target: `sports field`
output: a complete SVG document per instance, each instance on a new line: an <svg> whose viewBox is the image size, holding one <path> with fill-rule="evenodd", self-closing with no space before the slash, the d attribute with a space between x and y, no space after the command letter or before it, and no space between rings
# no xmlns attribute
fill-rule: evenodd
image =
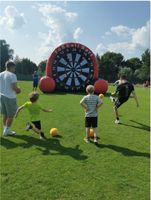
<svg viewBox="0 0 151 200"><path fill-rule="evenodd" d="M42 125L44 131L48 139L47 141L40 140L38 136L31 131L25 131L25 125L29 118L28 111L21 112L17 119L13 123L12 129L16 131L18 135L11 137L3 137L1 128L1 199L4 200L149 200L149 121L150 110L149 103L149 89L140 87L136 87L136 91L140 106L138 109L134 101L131 97L128 102L119 109L120 117L122 124L118 125L114 124L114 116L111 102L107 94L103 99L104 104L99 111L99 120L98 135L100 139L98 147L92 143L86 144L83 140L85 132L84 125L84 111L79 103L84 94L68 94L64 93L52 94L47 95L40 92L40 96L39 101L43 107L53 109L53 113L41 113ZM32 82L19 82L18 84L22 89L22 93L17 96L19 106L28 100L28 94L31 90L32 86ZM60 137L52 138L49 134L49 130L53 127L57 127L60 133ZM115 87L110 87L108 92L113 92Z"/></svg>

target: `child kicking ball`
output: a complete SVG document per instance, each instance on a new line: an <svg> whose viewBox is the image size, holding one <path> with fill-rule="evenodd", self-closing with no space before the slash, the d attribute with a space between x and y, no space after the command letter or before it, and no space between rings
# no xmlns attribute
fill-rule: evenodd
<svg viewBox="0 0 151 200"><path fill-rule="evenodd" d="M17 109L15 116L16 117L18 116L19 112L25 108L27 108L29 112L31 121L31 123L27 123L26 125L26 129L27 131L31 129L35 132L40 135L40 139L44 139L45 140L46 138L44 134L44 133L41 128L40 113L41 111L48 112L52 112L52 109L45 109L41 107L38 103L39 95L37 92L31 92L29 95L29 97L30 101L25 102L24 104Z"/></svg>

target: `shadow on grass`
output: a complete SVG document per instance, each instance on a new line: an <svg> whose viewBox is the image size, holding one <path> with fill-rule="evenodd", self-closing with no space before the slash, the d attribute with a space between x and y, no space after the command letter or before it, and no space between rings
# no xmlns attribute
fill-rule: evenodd
<svg viewBox="0 0 151 200"><path fill-rule="evenodd" d="M88 157L84 155L82 155L83 151L79 148L79 145L76 145L74 148L70 147L66 147L60 144L60 142L58 138L47 139L46 141L43 141L39 139L25 135L15 135L14 138L16 138L26 141L23 143L15 143L15 142L10 140L7 138L2 137L1 140L1 145L8 149L10 149L20 147L25 148L29 148L33 146L36 146L36 149L42 152L43 155L63 155L70 156L75 159L78 160L86 160Z"/></svg>
<svg viewBox="0 0 151 200"><path fill-rule="evenodd" d="M107 144L97 144L95 145L99 148L108 148L117 152L121 153L125 156L139 156L143 157L150 158L150 154L149 153L145 153L136 151L126 148L114 145L109 144L105 145Z"/></svg>
<svg viewBox="0 0 151 200"><path fill-rule="evenodd" d="M120 123L120 125L129 126L130 127L141 129L150 132L150 127L146 125L136 121L138 121L130 120L132 122L138 125L130 125L130 124L124 124L124 123ZM139 125L139 126L138 126Z"/></svg>

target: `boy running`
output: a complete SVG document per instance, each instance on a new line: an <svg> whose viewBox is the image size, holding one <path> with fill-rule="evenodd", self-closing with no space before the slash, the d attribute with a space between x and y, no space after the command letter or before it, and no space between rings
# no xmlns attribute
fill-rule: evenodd
<svg viewBox="0 0 151 200"><path fill-rule="evenodd" d="M30 128L31 129L38 134L40 134L40 139L46 139L46 138L42 130L41 129L40 112L41 110L45 112L52 112L52 110L50 109L45 109L40 106L37 102L39 97L39 94L36 92L31 92L29 95L29 97L30 101L25 102L23 105L18 108L16 113L15 116L16 118L18 115L18 114L22 109L27 108L29 112L31 120L31 124L29 123L27 123L26 128L27 132Z"/></svg>

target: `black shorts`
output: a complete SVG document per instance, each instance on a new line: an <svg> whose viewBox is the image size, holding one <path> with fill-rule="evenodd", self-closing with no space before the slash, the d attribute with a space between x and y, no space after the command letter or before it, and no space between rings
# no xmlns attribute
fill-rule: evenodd
<svg viewBox="0 0 151 200"><path fill-rule="evenodd" d="M41 121L32 121L32 122L35 126L37 129L41 130Z"/></svg>
<svg viewBox="0 0 151 200"><path fill-rule="evenodd" d="M92 127L93 128L97 128L98 118L96 117L85 117L85 127L87 128L91 128Z"/></svg>
<svg viewBox="0 0 151 200"><path fill-rule="evenodd" d="M116 103L114 104L116 108L118 108L129 99L118 99L114 102Z"/></svg>

